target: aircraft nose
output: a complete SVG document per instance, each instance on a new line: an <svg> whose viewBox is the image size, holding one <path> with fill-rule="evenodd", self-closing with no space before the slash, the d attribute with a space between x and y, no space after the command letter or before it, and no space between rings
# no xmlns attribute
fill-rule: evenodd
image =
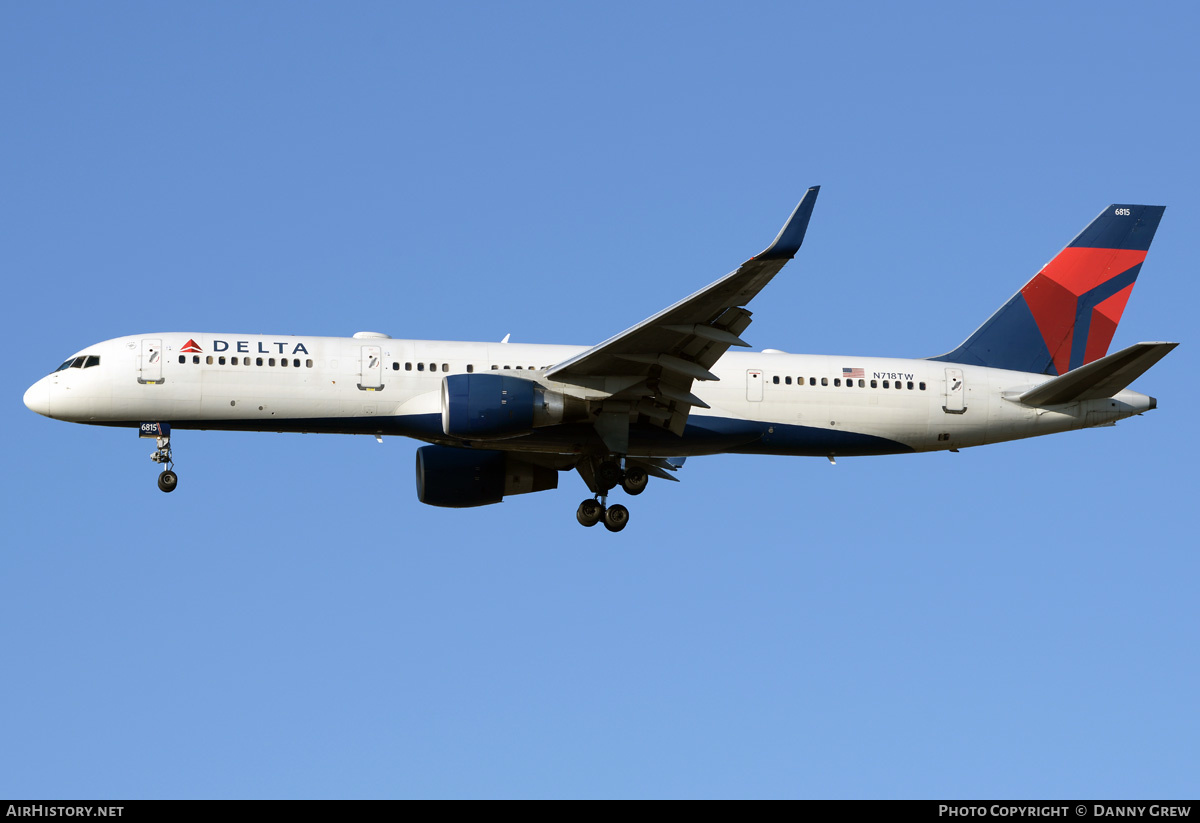
<svg viewBox="0 0 1200 823"><path fill-rule="evenodd" d="M31 410L41 415L49 417L50 413L50 393L48 383L44 380L39 380L25 392L23 400L26 406Z"/></svg>

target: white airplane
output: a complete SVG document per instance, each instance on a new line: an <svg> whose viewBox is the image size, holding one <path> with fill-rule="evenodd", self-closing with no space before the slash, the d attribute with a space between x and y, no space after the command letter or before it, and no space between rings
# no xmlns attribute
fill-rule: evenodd
<svg viewBox="0 0 1200 823"><path fill-rule="evenodd" d="M431 444L417 449L416 478L419 501L435 506L468 507L497 503L507 496L557 488L559 472L575 469L592 493L576 510L579 523L619 531L628 523L629 510L606 499L618 485L633 496L645 490L650 476L670 480L686 457L726 452L828 457L944 451L1109 424L1156 407L1156 399L1125 388L1178 344L1143 341L1108 356L1107 350L1165 207L1110 205L967 340L948 354L922 359L788 354L774 350L735 352L752 317L746 306L800 248L820 187L809 189L771 245L732 273L621 333L593 347L390 339L389 335L362 331L349 338L163 332L122 337L87 346L27 390L23 402L40 415L78 423L135 428L158 442L152 460L163 465L157 484L164 493L177 488L171 449L172 428L403 435Z"/></svg>

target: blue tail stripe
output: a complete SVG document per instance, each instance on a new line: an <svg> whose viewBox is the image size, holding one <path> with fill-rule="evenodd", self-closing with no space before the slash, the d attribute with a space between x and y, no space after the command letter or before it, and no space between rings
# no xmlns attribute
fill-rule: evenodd
<svg viewBox="0 0 1200 823"><path fill-rule="evenodd" d="M1142 264L1138 264L1120 275L1100 285L1078 298L1073 334L1069 368L1074 369L1083 365L1090 332L1090 324L1095 307L1135 282Z"/></svg>

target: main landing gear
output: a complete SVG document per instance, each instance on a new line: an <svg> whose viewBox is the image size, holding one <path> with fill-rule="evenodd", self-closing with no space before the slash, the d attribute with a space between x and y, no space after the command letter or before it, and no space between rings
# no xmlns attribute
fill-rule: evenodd
<svg viewBox="0 0 1200 823"><path fill-rule="evenodd" d="M157 481L159 490L167 494L176 488L178 480L177 475L173 470L173 462L171 454L170 435L160 436L156 439L157 450L150 456L153 462L164 465L164 469L160 474Z"/></svg>
<svg viewBox="0 0 1200 823"><path fill-rule="evenodd" d="M576 516L579 523L586 527L592 527L602 520L607 529L612 532L618 532L625 528L629 519L629 510L621 504L606 506L606 495L602 495L597 498L589 498L582 501L577 510Z"/></svg>
<svg viewBox="0 0 1200 823"><path fill-rule="evenodd" d="M630 495L640 495L647 486L649 477L646 471L638 467L623 468L618 460L606 460L594 466L590 472L592 480L589 485L596 494L594 498L586 499L580 503L576 513L577 521L585 527L591 527L602 521L607 529L612 532L618 532L624 529L629 520L629 510L621 504L607 505L607 494L619 485Z"/></svg>

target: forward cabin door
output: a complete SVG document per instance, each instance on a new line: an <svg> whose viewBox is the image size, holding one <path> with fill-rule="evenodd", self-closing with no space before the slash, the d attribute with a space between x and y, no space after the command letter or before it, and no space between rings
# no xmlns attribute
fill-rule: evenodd
<svg viewBox="0 0 1200 823"><path fill-rule="evenodd" d="M358 388L362 390L373 391L383 389L382 378L382 359L381 346L362 346L361 351L361 376Z"/></svg>
<svg viewBox="0 0 1200 823"><path fill-rule="evenodd" d="M965 412L965 386L963 370L956 368L946 368L945 373L945 401L942 409L949 414L961 414Z"/></svg>
<svg viewBox="0 0 1200 823"><path fill-rule="evenodd" d="M162 382L162 345L160 339L142 339L139 365L138 382L145 384L156 384Z"/></svg>
<svg viewBox="0 0 1200 823"><path fill-rule="evenodd" d="M747 400L755 402L762 401L764 389L763 384L764 382L762 370L747 370Z"/></svg>

